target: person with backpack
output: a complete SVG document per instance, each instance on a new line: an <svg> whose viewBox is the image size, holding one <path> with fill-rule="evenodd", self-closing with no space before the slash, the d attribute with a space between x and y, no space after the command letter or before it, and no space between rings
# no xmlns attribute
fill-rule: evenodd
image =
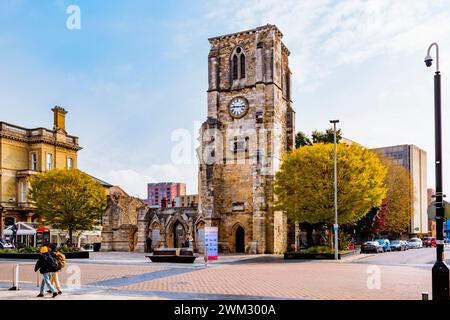
<svg viewBox="0 0 450 320"><path fill-rule="evenodd" d="M42 280L40 288L40 294L36 297L44 297L44 291L46 285L50 290L54 299L58 294L54 286L50 283L51 272L55 272L58 267L56 259L53 255L50 254L48 247L45 246L40 249L40 255L34 269L36 273L39 270L42 275Z"/></svg>
<svg viewBox="0 0 450 320"><path fill-rule="evenodd" d="M66 263L66 259L65 255L61 252L57 250L57 246L53 243L49 245L50 253L51 254L56 258L58 265L58 270L54 272L51 273L51 283L57 290L59 295L62 294L61 286L60 285L58 273L61 269L65 267ZM48 291L46 292L50 292L52 291Z"/></svg>

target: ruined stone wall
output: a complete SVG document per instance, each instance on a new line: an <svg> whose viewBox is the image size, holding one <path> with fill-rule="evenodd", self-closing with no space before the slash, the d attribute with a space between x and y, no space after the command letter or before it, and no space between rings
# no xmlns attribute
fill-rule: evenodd
<svg viewBox="0 0 450 320"><path fill-rule="evenodd" d="M130 196L120 188L116 187L111 187L108 193L107 200L107 208L102 218L102 240L101 251L135 251L137 244L138 216L138 210L146 205L140 200Z"/></svg>

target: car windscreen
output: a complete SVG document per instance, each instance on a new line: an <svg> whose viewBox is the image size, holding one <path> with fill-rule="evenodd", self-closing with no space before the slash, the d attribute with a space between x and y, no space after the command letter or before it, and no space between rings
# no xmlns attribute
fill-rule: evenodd
<svg viewBox="0 0 450 320"><path fill-rule="evenodd" d="M420 242L420 239L410 239L409 242Z"/></svg>
<svg viewBox="0 0 450 320"><path fill-rule="evenodd" d="M396 245L394 244L399 244L402 242L398 241L393 241L390 243Z"/></svg>

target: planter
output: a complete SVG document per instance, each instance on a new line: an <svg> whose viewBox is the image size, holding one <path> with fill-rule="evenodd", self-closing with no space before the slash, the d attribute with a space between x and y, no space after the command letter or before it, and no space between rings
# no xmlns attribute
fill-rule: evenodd
<svg viewBox="0 0 450 320"><path fill-rule="evenodd" d="M11 259L15 260L20 259L26 259L37 260L40 254L36 253L0 253L0 259ZM89 257L89 252L87 251L79 251L75 252L63 252L66 257L66 259L88 259Z"/></svg>
<svg viewBox="0 0 450 320"><path fill-rule="evenodd" d="M325 253L319 253L315 254L311 253L292 252L290 253L285 253L284 255L284 259L287 260L303 259L308 260L334 260L334 252L333 254ZM354 250L356 251L352 251L344 253L340 253L338 254L338 258L340 259L344 257L353 255L358 254L358 251Z"/></svg>

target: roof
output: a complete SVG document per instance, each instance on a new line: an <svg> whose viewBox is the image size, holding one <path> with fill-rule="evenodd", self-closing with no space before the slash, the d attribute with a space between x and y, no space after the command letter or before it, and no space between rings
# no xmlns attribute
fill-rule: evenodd
<svg viewBox="0 0 450 320"><path fill-rule="evenodd" d="M88 174L93 180L99 182L102 186L106 188L110 188L114 186L113 185L109 183L97 178L93 176Z"/></svg>
<svg viewBox="0 0 450 320"><path fill-rule="evenodd" d="M238 32L228 34L214 37L212 37L208 39L210 42L214 40L220 40L225 38L248 33L253 33L260 30L269 29L273 29L279 32L280 36L282 36L282 34L280 30L278 29L276 25L266 24L268 25L261 26L256 28Z"/></svg>

